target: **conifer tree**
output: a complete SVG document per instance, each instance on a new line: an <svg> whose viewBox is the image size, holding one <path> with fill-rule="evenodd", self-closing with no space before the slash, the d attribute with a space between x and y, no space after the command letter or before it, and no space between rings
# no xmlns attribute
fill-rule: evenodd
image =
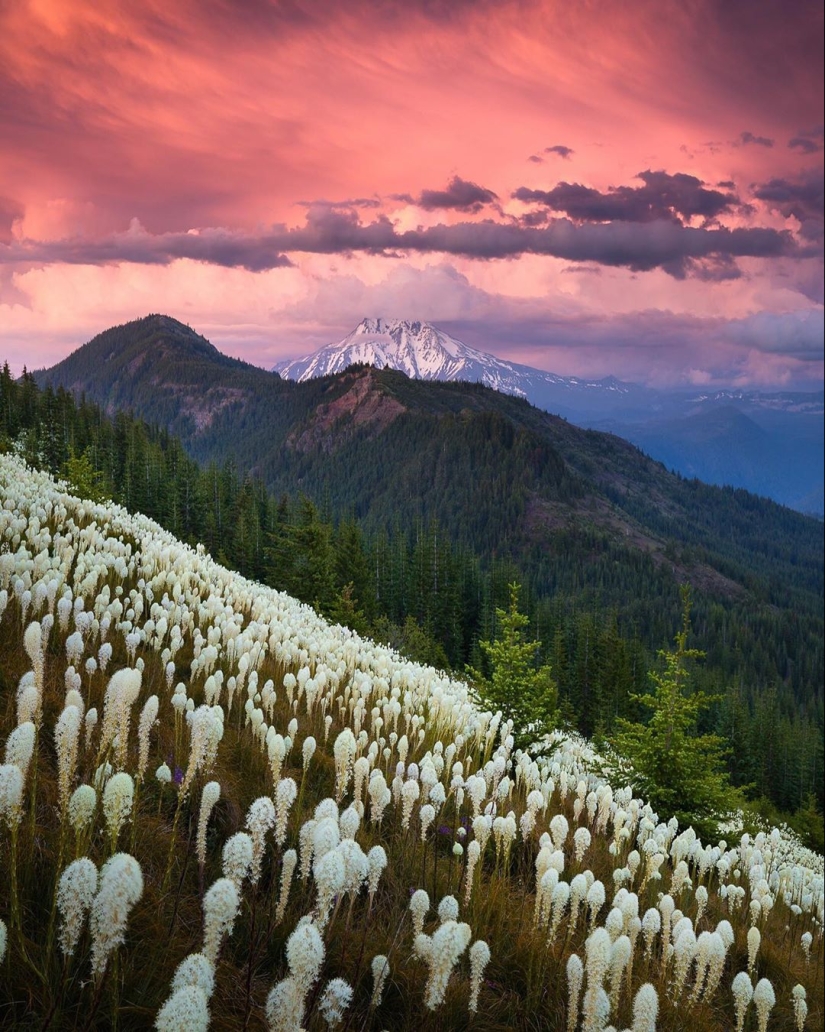
<svg viewBox="0 0 825 1032"><path fill-rule="evenodd" d="M495 711L501 710L504 720L513 720L513 733L516 747L524 749L536 743L557 725L557 691L549 665L538 665L537 660L541 642L526 640L525 632L530 619L519 610L519 585L512 582L509 586L509 609L495 608L499 635L493 640L480 641L479 645L489 671L489 677L479 671L469 668L468 673L481 704Z"/></svg>
<svg viewBox="0 0 825 1032"><path fill-rule="evenodd" d="M105 474L94 467L89 454L89 448L80 455L71 454L61 468L61 475L78 495L83 498L98 502L106 500L112 493L107 484Z"/></svg>
<svg viewBox="0 0 825 1032"><path fill-rule="evenodd" d="M660 651L664 669L650 672L652 692L631 697L652 712L646 724L621 718L616 722L617 730L610 743L618 754L631 764L633 789L660 813L675 815L682 827L693 825L702 836L712 834L718 820L742 802L739 794L730 783L725 767L726 751L723 739L716 734L699 734L698 716L720 698L690 688L688 663L705 655L702 651L687 646L690 629L691 597L689 587L682 586L682 629L675 635L675 648Z"/></svg>

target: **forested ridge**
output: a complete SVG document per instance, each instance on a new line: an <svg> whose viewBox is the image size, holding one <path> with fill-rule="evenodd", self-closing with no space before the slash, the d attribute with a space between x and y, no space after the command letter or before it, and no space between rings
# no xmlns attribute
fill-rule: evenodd
<svg viewBox="0 0 825 1032"><path fill-rule="evenodd" d="M198 542L242 573L289 591L322 611L432 663L459 669L482 662L477 643L495 633L495 608L506 603L508 582L519 581L533 632L557 682L563 716L586 734L610 733L616 716L639 717L629 696L644 688L658 649L670 642L679 618L679 581L694 584L693 633L708 656L693 674L697 685L723 697L707 719L730 745L733 780L788 811L798 810L813 792L822 808L823 719L822 529L816 522L738 490L723 490L673 476L622 440L569 425L512 398L469 384L425 384L368 368L298 386L225 357L190 331L195 347L170 348L168 325L162 322L152 417L180 430L183 440L117 410L127 406L145 416L140 376L99 397L112 415L59 389L38 391L31 376L18 385L3 377L1 426L9 440L25 434L27 451L57 473L73 453L104 474L103 489L128 508L152 515L185 541ZM180 399L200 382L202 394L226 392L200 428ZM135 363L135 323L99 351ZM83 350L74 354L67 387L84 383ZM360 406L335 409L357 388Z"/></svg>

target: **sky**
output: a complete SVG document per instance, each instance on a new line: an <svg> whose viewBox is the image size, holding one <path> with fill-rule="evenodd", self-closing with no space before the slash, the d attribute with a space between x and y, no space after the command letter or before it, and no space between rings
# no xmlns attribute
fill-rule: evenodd
<svg viewBox="0 0 825 1032"><path fill-rule="evenodd" d="M49 366L105 328L159 311L192 325L223 351L267 367L344 337L364 316L428 320L477 348L563 375L613 375L657 386L736 386L758 389L821 389L823 374L823 6L818 0L454 0L0 0L0 357L16 370Z"/></svg>

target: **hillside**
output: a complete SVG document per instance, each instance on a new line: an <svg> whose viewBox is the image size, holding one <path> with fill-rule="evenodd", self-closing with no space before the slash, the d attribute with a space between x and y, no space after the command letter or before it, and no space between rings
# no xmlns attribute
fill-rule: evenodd
<svg viewBox="0 0 825 1032"><path fill-rule="evenodd" d="M556 736L537 760L513 751L507 727L475 703L466 685L324 621L296 600L233 574L143 516L73 497L47 476L4 454L0 459L0 535L14 544L0 560L0 726L7 761L0 767L0 856L9 875L0 884L0 1012L9 1028L35 1028L174 1032L236 1029L321 1032L330 1027L409 1032L426 1027L493 1032L633 1026L636 1032L678 1032L688 1012L696 1032L730 1032L740 1014L773 1032L822 1027L823 862L780 829L705 843L599 772L600 757L581 738Z"/></svg>
<svg viewBox="0 0 825 1032"><path fill-rule="evenodd" d="M519 399L471 383L424 383L394 371L355 366L338 375L296 383L225 357L186 327L164 316L152 316L99 335L52 369L35 374L37 381L82 391L111 411L125 407L172 430L201 463L233 461L238 470L254 472L274 493L303 491L338 515L355 514L369 531L437 522L449 540L478 554L512 559L537 597L575 588L599 605L663 606L658 642L666 641L678 613L677 581L688 579L702 596L727 609L744 605L759 622L793 610L794 629L760 631L759 649L776 648L776 633L816 655L816 630L807 631L809 617L821 621L823 581L821 524L741 491L719 489L677 477L617 436L578 428ZM796 672L777 657L775 668L800 694L822 696L822 683L799 686ZM609 570L639 571L616 579Z"/></svg>
<svg viewBox="0 0 825 1032"><path fill-rule="evenodd" d="M782 509L736 492L716 490L675 477L617 436L577 428L516 398L469 383L416 381L391 370L356 367L340 374L297 384L224 356L187 327L165 316L153 316L103 333L51 369L35 373L37 381L85 393L109 410L128 409L179 434L191 453L206 463L232 457L241 468L257 472L274 492L301 487L317 499L329 498L337 511L353 511L375 525L389 523L398 512L409 526L415 518L439 520L454 538L492 551L522 553L563 528L588 526L662 560L669 547L700 549L704 562L695 564L694 577L714 584L718 593L735 592L754 558L772 568L770 595L791 590L800 579L815 591L822 580L817 525Z"/></svg>
<svg viewBox="0 0 825 1032"><path fill-rule="evenodd" d="M167 316L154 315L141 320L110 329L98 335L46 374L37 374L38 380L61 385L77 394L85 394L99 403L110 413L131 408L150 421L191 436L207 431L217 414L227 408L249 405L271 378L258 368L224 355L203 337L187 326Z"/></svg>
<svg viewBox="0 0 825 1032"><path fill-rule="evenodd" d="M545 411L557 414L579 426L610 431L639 445L648 454L684 475L717 485L741 487L801 511L822 514L823 393L763 392L742 390L654 389L608 377L603 379L566 377L505 360L471 347L437 327L424 322L366 318L340 342L328 344L305 358L279 362L274 368L285 378L302 381L343 371L356 363L397 370L414 379L481 383L503 393L519 396Z"/></svg>

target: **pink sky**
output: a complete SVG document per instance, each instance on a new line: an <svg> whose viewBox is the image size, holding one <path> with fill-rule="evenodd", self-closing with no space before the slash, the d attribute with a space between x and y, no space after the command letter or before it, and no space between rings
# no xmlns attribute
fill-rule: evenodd
<svg viewBox="0 0 825 1032"><path fill-rule="evenodd" d="M344 336L364 315L427 319L485 350L560 373L616 376L650 382L821 387L823 362L822 275L823 52L820 2L696 1L390 0L328 4L314 0L25 0L0 7L0 353L13 367L50 365L107 326L159 310L188 322L224 350L266 366Z"/></svg>

